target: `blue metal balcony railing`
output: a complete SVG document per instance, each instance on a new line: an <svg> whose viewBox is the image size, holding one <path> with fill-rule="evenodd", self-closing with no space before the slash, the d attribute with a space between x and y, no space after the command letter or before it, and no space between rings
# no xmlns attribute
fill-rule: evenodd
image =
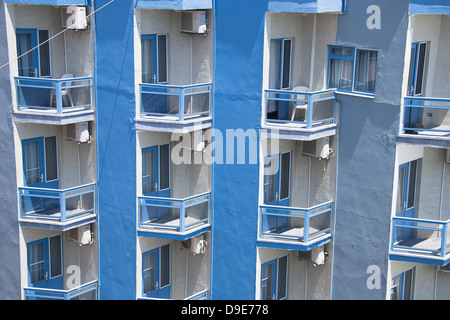
<svg viewBox="0 0 450 320"><path fill-rule="evenodd" d="M277 124L286 124L288 123L297 124L308 129L319 126L329 124L334 124L336 121L336 106L335 89L312 92L303 92L288 90L271 90L265 90L265 104L266 124L274 123ZM271 111L277 110L275 116L271 115Z"/></svg>
<svg viewBox="0 0 450 320"><path fill-rule="evenodd" d="M42 223L49 222L57 222L64 223L69 222L73 219L96 213L95 206L95 184L87 184L81 186L65 189L52 189L29 187L18 187L19 193L20 219L24 219Z"/></svg>
<svg viewBox="0 0 450 320"><path fill-rule="evenodd" d="M209 192L182 199L169 198L146 196L138 196L138 203L139 209L138 228L149 228L160 231L172 231L183 233L199 226L205 226L210 224L210 194Z"/></svg>
<svg viewBox="0 0 450 320"><path fill-rule="evenodd" d="M93 94L92 77L78 77L61 79L22 77L14 77L17 97L17 105L18 111L36 110L49 112L51 114L63 115L68 113L80 111L93 110Z"/></svg>
<svg viewBox="0 0 450 320"><path fill-rule="evenodd" d="M201 117L211 117L211 105L212 83L205 83L199 84L181 86L162 84L140 84L140 93L141 101L138 117L148 116L157 117L161 120L180 121Z"/></svg>
<svg viewBox="0 0 450 320"><path fill-rule="evenodd" d="M184 300L208 300L208 291L209 290L205 289L190 296L183 299ZM138 300L171 300L169 299L158 298L150 297L138 297Z"/></svg>
<svg viewBox="0 0 450 320"><path fill-rule="evenodd" d="M404 98L404 116L402 132L407 133L415 132L416 133L423 133L436 136L443 135L450 133L450 118L447 118L447 113L450 108L450 98L419 97L415 96L408 96ZM421 117L421 110L423 114Z"/></svg>
<svg viewBox="0 0 450 320"><path fill-rule="evenodd" d="M309 208L302 208L267 205L260 205L260 225L258 237L262 239L272 239L290 241L294 240L306 245L310 241L314 240L322 236L331 235L331 223L333 206L333 202L328 202Z"/></svg>
<svg viewBox="0 0 450 320"><path fill-rule="evenodd" d="M391 247L391 252L404 252L406 251L418 255L430 255L444 258L450 252L449 233L450 220L445 221L400 217L392 217L392 224Z"/></svg>
<svg viewBox="0 0 450 320"><path fill-rule="evenodd" d="M98 299L97 292L98 287L97 280L94 280L78 287L67 290L63 290L43 288L25 287L24 290L24 296L25 300L37 300L41 299L52 300L72 300L77 299L96 300Z"/></svg>

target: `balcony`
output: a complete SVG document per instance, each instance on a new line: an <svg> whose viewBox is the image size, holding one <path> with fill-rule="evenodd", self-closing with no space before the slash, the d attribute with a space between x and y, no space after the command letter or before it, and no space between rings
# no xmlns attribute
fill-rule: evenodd
<svg viewBox="0 0 450 320"><path fill-rule="evenodd" d="M23 226L45 229L50 229L62 231L68 230L72 228L91 223L96 221L95 198L95 184L88 184L66 189L53 189L29 187L19 187L19 220Z"/></svg>
<svg viewBox="0 0 450 320"><path fill-rule="evenodd" d="M305 92L289 90L278 90L266 89L265 93L264 114L266 115L264 127L268 129L273 133L274 129L278 131L278 136L271 135L272 138L290 139L311 140L336 134L336 107L335 90L333 89L310 92ZM275 115L270 113L270 110L278 110Z"/></svg>
<svg viewBox="0 0 450 320"><path fill-rule="evenodd" d="M16 91L17 107L13 115L14 121L18 122L33 123L56 124L61 125L78 122L94 120L92 80L92 77L73 77L61 79L22 77L14 77Z"/></svg>
<svg viewBox="0 0 450 320"><path fill-rule="evenodd" d="M450 115L447 114L450 107L450 98L419 97L415 96L408 96L404 98L404 119L400 139L403 140L408 140L408 142L446 147L450 147Z"/></svg>
<svg viewBox="0 0 450 320"><path fill-rule="evenodd" d="M210 83L187 85L180 86L176 85L158 84L146 84L139 85L140 95L140 107L137 113L136 128L141 130L167 132L176 132L183 133L206 128L211 127L211 104L212 84Z"/></svg>
<svg viewBox="0 0 450 320"><path fill-rule="evenodd" d="M179 240L186 240L210 230L211 213L210 212L210 193L204 193L182 199L146 196L138 196L138 232L140 236Z"/></svg>
<svg viewBox="0 0 450 320"><path fill-rule="evenodd" d="M260 210L259 215L260 225L258 233L258 245L264 247L304 251L308 251L315 247L322 245L331 241L331 223L333 206L333 202L328 202L309 208L301 208L280 206L268 205L260 205Z"/></svg>
<svg viewBox="0 0 450 320"><path fill-rule="evenodd" d="M44 288L24 287L24 299L27 300L97 300L97 293L98 287L97 280L95 280L74 288L66 290L50 289Z"/></svg>
<svg viewBox="0 0 450 320"><path fill-rule="evenodd" d="M445 221L400 217L392 217L392 230L390 252L390 260L416 262L426 264L442 266L450 262L450 242L448 238L450 220Z"/></svg>

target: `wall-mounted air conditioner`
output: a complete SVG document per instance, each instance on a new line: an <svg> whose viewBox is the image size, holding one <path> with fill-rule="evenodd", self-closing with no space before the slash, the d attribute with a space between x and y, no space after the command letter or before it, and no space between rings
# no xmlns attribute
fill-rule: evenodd
<svg viewBox="0 0 450 320"><path fill-rule="evenodd" d="M445 272L450 272L450 264L448 264L444 266L438 266L438 271Z"/></svg>
<svg viewBox="0 0 450 320"><path fill-rule="evenodd" d="M207 32L206 19L206 11L181 11L181 32L189 33L204 34Z"/></svg>
<svg viewBox="0 0 450 320"><path fill-rule="evenodd" d="M191 147L193 152L202 152L204 149L206 145L206 143L204 140L204 132L202 131L195 131L192 135L192 145Z"/></svg>
<svg viewBox="0 0 450 320"><path fill-rule="evenodd" d="M324 159L329 157L330 152L329 143L329 137L324 137L326 138L321 138L316 140L310 141L304 141L303 144L303 154L306 155L321 158L319 159Z"/></svg>
<svg viewBox="0 0 450 320"><path fill-rule="evenodd" d="M89 142L90 136L89 131L89 127L88 122L81 122L79 123L71 124L67 125L67 139L81 143L85 143Z"/></svg>
<svg viewBox="0 0 450 320"><path fill-rule="evenodd" d="M206 247L207 243L203 235L199 235L191 239L191 244L190 251L195 255L200 254L204 254L206 251Z"/></svg>
<svg viewBox="0 0 450 320"><path fill-rule="evenodd" d="M86 15L86 7L80 6L67 6L69 7L64 7L62 12L63 28L71 29L76 30L84 30L88 28L88 25Z"/></svg>
<svg viewBox="0 0 450 320"><path fill-rule="evenodd" d="M93 233L91 230L91 225L89 224L87 225L81 226L70 230L69 233L69 239L73 241L78 243L81 246L88 245L92 243L93 243Z"/></svg>
<svg viewBox="0 0 450 320"><path fill-rule="evenodd" d="M320 265L324 265L325 263L325 259L328 254L329 253L324 250L324 246L323 245L314 248L309 251L304 252L300 251L299 250L298 256L298 260L310 262L314 264L314 266Z"/></svg>

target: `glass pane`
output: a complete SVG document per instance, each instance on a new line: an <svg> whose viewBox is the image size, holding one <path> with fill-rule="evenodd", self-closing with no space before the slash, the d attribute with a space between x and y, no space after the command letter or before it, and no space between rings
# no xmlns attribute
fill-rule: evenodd
<svg viewBox="0 0 450 320"><path fill-rule="evenodd" d="M29 247L30 252L29 253L29 265L30 283L33 284L43 280L45 280L45 262L44 247L44 243L40 242Z"/></svg>
<svg viewBox="0 0 450 320"><path fill-rule="evenodd" d="M142 157L143 162L142 165L142 182L143 194L147 194L155 191L155 165L154 161L155 155L155 151L153 150L148 150L143 152Z"/></svg>
<svg viewBox="0 0 450 320"><path fill-rule="evenodd" d="M408 191L408 196L407 207L408 209L414 207L415 203L415 191L416 187L417 167L417 160L410 162L410 167Z"/></svg>
<svg viewBox="0 0 450 320"><path fill-rule="evenodd" d="M280 89L280 65L281 41L279 40L272 40L270 43L270 57L269 80L269 89Z"/></svg>
<svg viewBox="0 0 450 320"><path fill-rule="evenodd" d="M166 42L166 35L158 35L158 82L167 82L167 71Z"/></svg>
<svg viewBox="0 0 450 320"><path fill-rule="evenodd" d="M413 298L413 269L409 269L411 270L406 271L404 275L404 285L403 300L412 300Z"/></svg>
<svg viewBox="0 0 450 320"><path fill-rule="evenodd" d="M144 39L141 41L142 51L142 82L145 83L153 83L153 77L154 73L153 68L153 39Z"/></svg>
<svg viewBox="0 0 450 320"><path fill-rule="evenodd" d="M24 144L25 175L26 185L30 185L35 184L40 182L40 166L39 145L39 141L27 143Z"/></svg>
<svg viewBox="0 0 450 320"><path fill-rule="evenodd" d="M46 181L50 181L58 179L57 174L57 152L56 137L47 137L49 138L45 138L45 152L46 174Z"/></svg>
<svg viewBox="0 0 450 320"><path fill-rule="evenodd" d="M35 53L31 52L18 59L19 76L36 77L35 70L36 66L34 64L34 54ZM17 53L18 57L27 52L33 48L33 37L31 33L19 33L16 35Z"/></svg>
<svg viewBox="0 0 450 320"><path fill-rule="evenodd" d="M155 256L155 252L151 252L143 255L143 290L144 294L148 293L155 290L156 288L156 276L155 269L156 265Z"/></svg>
<svg viewBox="0 0 450 320"><path fill-rule="evenodd" d="M39 58L40 76L49 76L51 75L50 70L50 45L49 41L47 41L49 38L49 31L47 30L39 30L38 34L40 47L39 48Z"/></svg>
<svg viewBox="0 0 450 320"><path fill-rule="evenodd" d="M273 265L272 263L262 267L261 291L261 300L272 300L273 275Z"/></svg>
<svg viewBox="0 0 450 320"><path fill-rule="evenodd" d="M291 46L292 40L288 39L287 39L283 41L283 64L282 85L282 89L286 89L290 88L290 81L291 61Z"/></svg>
<svg viewBox="0 0 450 320"><path fill-rule="evenodd" d="M399 177L397 191L397 196L396 213L403 211L404 196L405 182L405 174L406 168L407 167L403 166L399 168Z"/></svg>
<svg viewBox="0 0 450 320"><path fill-rule="evenodd" d="M330 59L330 69L329 80L328 78L330 88L336 88L346 90L352 90L353 68L353 61L348 60Z"/></svg>
<svg viewBox="0 0 450 320"><path fill-rule="evenodd" d="M351 56L353 55L353 49L339 48L332 48L331 51L332 54L340 55L344 55Z"/></svg>
<svg viewBox="0 0 450 320"><path fill-rule="evenodd" d="M165 286L170 284L170 246L168 245L164 245L166 246L161 247L161 276L160 274L161 280L161 284L160 286L161 288Z"/></svg>
<svg viewBox="0 0 450 320"><path fill-rule="evenodd" d="M169 188L169 184L170 168L169 170L170 163L169 148L169 144L165 144L167 145L161 145L160 148L160 185L159 190L163 190Z"/></svg>
<svg viewBox="0 0 450 320"><path fill-rule="evenodd" d="M418 58L417 65L417 73L414 95L418 95L422 93L423 82L424 74L425 63L426 51L426 43L421 43L419 46Z"/></svg>
<svg viewBox="0 0 450 320"><path fill-rule="evenodd" d="M50 238L50 269L51 277L53 277L58 276L62 274L62 270L61 251L61 236L57 236Z"/></svg>
<svg viewBox="0 0 450 320"><path fill-rule="evenodd" d="M278 300L286 298L287 292L287 256L283 256L285 257L280 258L278 264L278 283L277 296Z"/></svg>
<svg viewBox="0 0 450 320"><path fill-rule="evenodd" d="M265 159L265 163L264 188L264 203L266 204L274 202L276 199L276 184L277 172L273 172L276 170L267 169L270 168L275 168L276 165L277 167L278 158L274 157L268 157Z"/></svg>
<svg viewBox="0 0 450 320"><path fill-rule="evenodd" d="M281 172L280 179L280 200L284 199L289 197L290 185L289 186L290 178L290 153L283 153L281 157L281 165L280 172Z"/></svg>
<svg viewBox="0 0 450 320"><path fill-rule="evenodd" d="M370 92L374 92L375 90L376 69L377 65L377 51L369 51L359 50L358 53L357 63L356 70L356 75L355 90L359 91Z"/></svg>
<svg viewBox="0 0 450 320"><path fill-rule="evenodd" d="M414 45L411 49L410 64L409 74L408 81L407 94L409 97L412 93L412 84L413 86L412 80L414 69L413 71L415 59L415 49Z"/></svg>

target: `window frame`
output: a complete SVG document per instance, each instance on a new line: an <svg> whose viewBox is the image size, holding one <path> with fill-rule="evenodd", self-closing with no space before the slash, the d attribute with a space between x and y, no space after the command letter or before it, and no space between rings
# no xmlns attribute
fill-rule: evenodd
<svg viewBox="0 0 450 320"><path fill-rule="evenodd" d="M340 92L355 93L370 96L374 96L376 91L376 78L378 66L378 50L376 49L355 47L334 45L329 45L328 52L328 59L327 82L327 89L335 89ZM374 83L374 92L370 91L356 90L356 79L358 68L358 63L359 53L365 51L372 52L376 52L377 56L376 57L375 78ZM334 60L339 60L352 61L352 69L351 90L336 88L338 87L330 87L331 61ZM332 53L333 49L351 50L353 54L349 55L338 54Z"/></svg>

